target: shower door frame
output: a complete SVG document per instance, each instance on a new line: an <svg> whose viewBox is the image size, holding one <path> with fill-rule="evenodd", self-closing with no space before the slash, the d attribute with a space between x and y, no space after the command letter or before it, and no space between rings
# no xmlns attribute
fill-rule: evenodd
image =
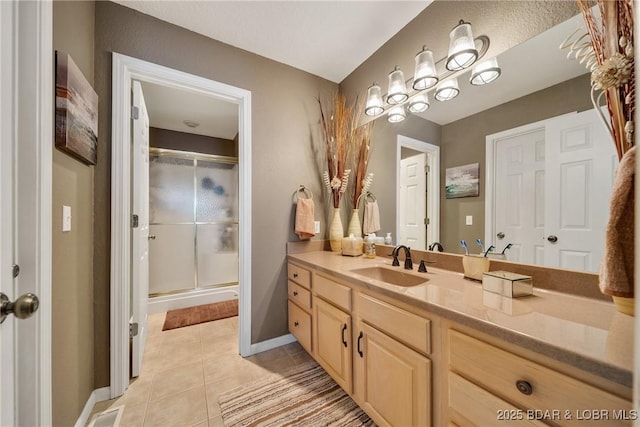
<svg viewBox="0 0 640 427"><path fill-rule="evenodd" d="M194 225L194 270L193 287L163 292L153 293L149 292L149 298L193 291L211 289L238 284L238 281L204 286L199 286L198 282L199 278L198 267L198 225L208 225L233 224L239 227L239 221L223 221L219 222L199 221L197 217L198 196L197 187L198 160L210 162L234 165L238 166L238 158L236 157L186 151L154 147L149 147L149 154L154 156L193 161L192 167L193 171L194 196L193 211L193 221L186 223L149 223L150 226L163 225Z"/></svg>
<svg viewBox="0 0 640 427"><path fill-rule="evenodd" d="M239 201L238 223L239 273L239 350L243 358L266 348L258 348L251 341L251 295L252 277L251 254L252 250L251 233L252 226L251 161L251 91L121 54L112 52L112 130L111 153L111 205L110 302L110 385L111 399L122 395L129 385L129 332L131 277L131 223L132 219L131 202L131 120L132 114L131 93L133 80L148 82L226 100L238 106L239 131L238 135Z"/></svg>

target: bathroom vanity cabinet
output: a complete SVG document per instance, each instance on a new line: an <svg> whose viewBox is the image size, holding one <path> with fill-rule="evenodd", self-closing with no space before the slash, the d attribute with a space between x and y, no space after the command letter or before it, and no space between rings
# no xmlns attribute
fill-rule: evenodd
<svg viewBox="0 0 640 427"><path fill-rule="evenodd" d="M311 355L379 426L401 426L578 425L595 421L594 425L630 425L637 414L631 410L631 385L613 381L603 371L587 372L555 359L552 353L540 354L459 321L410 302L406 297L407 288L392 292L371 281L349 277L352 266L361 261L336 258L338 265L329 267L329 255L322 255L317 268L311 261L314 256L289 257L289 329ZM455 300L455 304L472 302ZM308 294L296 287L301 286Z"/></svg>

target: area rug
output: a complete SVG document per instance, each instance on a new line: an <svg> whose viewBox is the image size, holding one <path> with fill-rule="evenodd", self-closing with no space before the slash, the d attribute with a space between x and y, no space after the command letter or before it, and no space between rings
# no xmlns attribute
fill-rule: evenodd
<svg viewBox="0 0 640 427"><path fill-rule="evenodd" d="M166 315L162 330L164 331L211 321L232 317L238 315L238 299L226 301L175 310L168 311Z"/></svg>
<svg viewBox="0 0 640 427"><path fill-rule="evenodd" d="M265 427L300 426L348 426L353 427L368 426L375 427L374 423L323 369L315 361L298 366L280 375L274 375L220 394L219 401L224 427L255 426Z"/></svg>

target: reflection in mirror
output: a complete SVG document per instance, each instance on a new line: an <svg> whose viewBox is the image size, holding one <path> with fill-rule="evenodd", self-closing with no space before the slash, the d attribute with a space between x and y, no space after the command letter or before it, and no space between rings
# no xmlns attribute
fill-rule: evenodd
<svg viewBox="0 0 640 427"><path fill-rule="evenodd" d="M498 57L502 71L501 77L489 86L481 89L469 84L470 72L460 77L461 94L450 102L433 101L430 108L424 113L408 115L404 122L397 124L388 123L385 116L377 120L373 138L373 149L370 166L377 179L372 188L379 200L383 232L397 230L397 240L402 241L398 202L400 186L401 155L394 155L393 151L401 152L401 137L407 137L440 147L439 185L426 192L439 190L440 198L438 237L438 233L429 234L429 227L437 223L437 213L427 218L425 247L437 241L443 245L445 252L464 253L459 244L461 239L471 243L483 238L485 247L495 245L500 253L507 243L513 243L513 247L505 252L509 260L550 265L570 269L597 271L599 262L597 253L586 255L595 246L589 238L582 242L580 252L574 249L564 252L547 239L552 235L561 240L559 229L538 231L537 243L525 251L523 244L515 241L520 237L495 228L495 218L487 218L485 214L486 206L495 207L486 211L491 215L499 210L487 185L492 183L487 174L492 161L487 155L488 136L570 113L583 112L594 108L589 97L590 79L585 67L576 61L567 59L565 51L558 50L560 43L582 23L582 16L578 15L564 23L513 48ZM453 199L445 199L444 189L446 169L479 162L480 186L479 196ZM590 227L603 236L607 215L596 223L590 222ZM532 200L535 195L525 193L524 187L516 191L515 187L511 189L522 200ZM573 186L582 181L579 174L574 168ZM556 251L557 255L553 261L547 259L546 252ZM590 213L575 211L585 219L593 220ZM594 141L598 144L612 145L608 139ZM576 209L577 204L566 201L564 206ZM510 205L522 209L528 209L517 202ZM495 234L506 233L505 239L498 239ZM522 229L534 226L521 224ZM474 243L471 248L480 252Z"/></svg>

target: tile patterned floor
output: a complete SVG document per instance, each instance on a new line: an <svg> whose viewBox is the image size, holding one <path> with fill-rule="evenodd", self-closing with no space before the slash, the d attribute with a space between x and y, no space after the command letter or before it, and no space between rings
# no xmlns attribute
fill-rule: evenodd
<svg viewBox="0 0 640 427"><path fill-rule="evenodd" d="M243 359L238 353L238 332L237 317L166 331L162 331L165 313L149 315L149 333L140 376L132 382L124 395L119 398L97 403L88 422L98 413L115 406L124 405L124 412L120 427L216 427L223 426L218 403L218 394L273 373L279 373L294 365L311 361L310 356L296 343L291 344Z"/></svg>

